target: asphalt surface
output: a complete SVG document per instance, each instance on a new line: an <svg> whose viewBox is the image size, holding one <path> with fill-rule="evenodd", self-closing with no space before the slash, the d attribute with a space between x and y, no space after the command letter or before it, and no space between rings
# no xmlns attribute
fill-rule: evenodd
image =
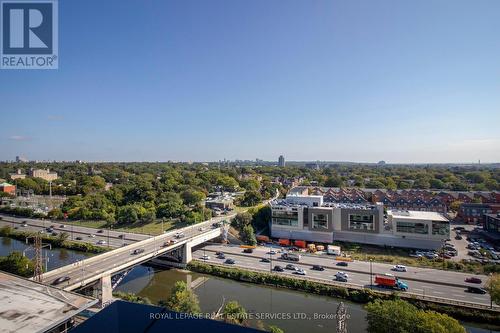
<svg viewBox="0 0 500 333"><path fill-rule="evenodd" d="M66 232L70 237L67 239L79 242L90 243L96 245L107 246L109 242L110 247L115 248L130 244L139 241L150 238L152 236L147 235L102 229L100 233L98 229L61 223L56 221L32 219L26 218L19 218L4 215L0 215L3 218L0 221L0 226L10 226L20 231L37 231L44 230L47 235L51 235L45 231L48 227L53 226L54 231L58 233ZM99 241L107 242L104 244L98 244ZM27 226L23 228L22 224L26 222ZM122 238L119 237L123 234Z"/></svg>
<svg viewBox="0 0 500 333"><path fill-rule="evenodd" d="M277 265L284 267L289 263L305 270L307 275L316 278L332 281L336 272L343 271L349 275L348 283L366 287L370 287L370 264L366 262L350 262L347 267L337 266L333 256L324 257L302 256L299 263L278 259L281 254L271 255L272 263L261 262L261 258L269 258L269 248L259 247L251 254L243 253L243 249L237 246L217 245L208 245L193 253L193 258L200 260L222 264L225 260L216 258L215 251L221 251L225 253L226 258L233 258L236 262L233 266L244 268L256 268L269 272L271 268ZM477 284L471 284L464 282L465 277L469 277L473 275L456 272L414 267L407 267L408 272L396 272L391 270L392 265L377 263L372 263L372 279L377 274L389 273L395 275L408 284L409 292L426 296L431 296L490 305L490 294L472 294L465 291L467 285L476 286L482 286ZM314 263L325 267L325 271L316 271L311 269ZM285 272L277 272L277 274L294 274L293 270L285 270ZM210 255L210 260L202 260L204 254ZM479 276L485 283L486 276Z"/></svg>

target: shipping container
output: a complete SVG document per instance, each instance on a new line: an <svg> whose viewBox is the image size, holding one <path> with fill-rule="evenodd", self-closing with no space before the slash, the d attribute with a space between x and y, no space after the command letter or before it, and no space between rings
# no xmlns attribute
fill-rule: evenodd
<svg viewBox="0 0 500 333"><path fill-rule="evenodd" d="M290 240L288 239L279 239L279 245L282 246L290 246Z"/></svg>
<svg viewBox="0 0 500 333"><path fill-rule="evenodd" d="M294 243L295 246L301 248L306 248L306 242L302 240L295 240Z"/></svg>

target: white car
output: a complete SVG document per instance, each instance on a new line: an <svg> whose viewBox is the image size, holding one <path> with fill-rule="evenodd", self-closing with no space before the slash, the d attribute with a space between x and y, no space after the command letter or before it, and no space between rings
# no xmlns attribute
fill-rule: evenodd
<svg viewBox="0 0 500 333"><path fill-rule="evenodd" d="M95 235L94 234L90 234L89 237L94 238L95 238Z"/></svg>
<svg viewBox="0 0 500 333"><path fill-rule="evenodd" d="M293 273L300 275L306 275L306 271L303 269L298 269Z"/></svg>
<svg viewBox="0 0 500 333"><path fill-rule="evenodd" d="M106 243L106 241L102 240L100 240L96 243L99 245L105 245Z"/></svg>
<svg viewBox="0 0 500 333"><path fill-rule="evenodd" d="M206 255L203 255L202 258L204 260L210 260L210 256Z"/></svg>
<svg viewBox="0 0 500 333"><path fill-rule="evenodd" d="M402 272L406 272L407 270L406 266L402 265L396 265L391 269L394 271Z"/></svg>
<svg viewBox="0 0 500 333"><path fill-rule="evenodd" d="M340 271L336 273L335 276L337 277L341 277L346 279L348 278L348 274L344 272Z"/></svg>

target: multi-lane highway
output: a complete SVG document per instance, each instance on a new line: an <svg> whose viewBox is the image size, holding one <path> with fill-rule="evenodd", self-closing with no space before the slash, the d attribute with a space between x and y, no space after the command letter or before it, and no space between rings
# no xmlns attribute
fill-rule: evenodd
<svg viewBox="0 0 500 333"><path fill-rule="evenodd" d="M50 227L58 234L64 232L69 235L69 240L91 243L96 245L107 246L109 242L109 247L120 247L135 242L150 238L151 236L142 234L130 233L121 231L117 231L105 229L98 229L80 226L47 220L32 219L26 218L19 218L3 215L1 215L0 226L10 226L20 231L33 231L37 232L42 230L49 235L45 230ZM100 242L105 242L105 244L97 244Z"/></svg>
<svg viewBox="0 0 500 333"><path fill-rule="evenodd" d="M362 262L352 262L346 267L337 266L337 262L331 257L302 256L300 262L296 263L279 259L280 253L269 255L269 248L263 247L256 248L253 253L243 253L243 249L236 246L208 245L192 254L194 259L221 264L226 260L216 258L215 251L225 252L226 259L231 258L235 260L235 264L230 266L255 269L269 272L272 267L279 265L283 267L290 263L306 271L307 276L332 282L336 273L340 271L346 272L349 276L348 283L366 287L370 286L370 263ZM464 302L470 302L490 305L490 294L472 294L465 291L467 285L478 286L464 282L465 278L473 275L457 272L423 268L407 267L408 272L396 272L391 270L392 265L377 263L372 263L372 275L389 273L399 277L408 284L410 293L441 298L446 298ZM324 272L312 270L312 265L321 265L325 268ZM290 269L283 272L276 272L276 274L295 274ZM272 258L271 263L261 262L262 258ZM210 255L210 260L202 260L203 254ZM478 275L484 282L487 277Z"/></svg>

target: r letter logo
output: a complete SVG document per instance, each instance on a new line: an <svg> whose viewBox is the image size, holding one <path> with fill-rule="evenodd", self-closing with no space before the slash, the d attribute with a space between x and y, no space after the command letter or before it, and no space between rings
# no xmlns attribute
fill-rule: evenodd
<svg viewBox="0 0 500 333"><path fill-rule="evenodd" d="M25 1L6 0L0 2L1 35L1 48L0 52L2 69L58 69L58 33L57 0Z"/></svg>

